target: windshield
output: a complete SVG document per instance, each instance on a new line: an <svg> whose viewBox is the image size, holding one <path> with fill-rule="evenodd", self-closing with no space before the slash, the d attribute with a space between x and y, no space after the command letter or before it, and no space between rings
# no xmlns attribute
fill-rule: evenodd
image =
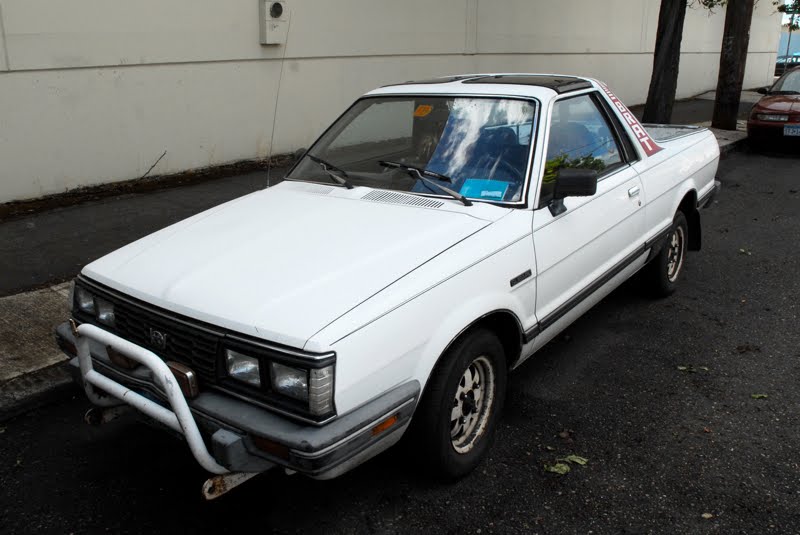
<svg viewBox="0 0 800 535"><path fill-rule="evenodd" d="M770 92L791 92L800 93L800 70L794 70L787 73L780 79L776 83L770 90Z"/></svg>
<svg viewBox="0 0 800 535"><path fill-rule="evenodd" d="M536 102L512 99L435 96L407 96L366 98L359 101L321 137L286 178L331 183L331 168L354 186L362 186L435 195L446 196L437 184L475 200L514 202L522 200L535 117ZM408 168L420 169L424 178Z"/></svg>

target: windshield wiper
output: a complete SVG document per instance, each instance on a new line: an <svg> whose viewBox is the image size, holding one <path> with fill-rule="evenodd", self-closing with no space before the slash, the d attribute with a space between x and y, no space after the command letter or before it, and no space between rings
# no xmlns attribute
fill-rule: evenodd
<svg viewBox="0 0 800 535"><path fill-rule="evenodd" d="M406 170L412 177L415 173L418 178L427 184L432 185L445 192L455 199L461 202L466 206L471 206L472 204L465 196L446 187L441 185L425 176L426 175L433 177L446 182L451 183L452 179L444 175L406 164L392 161L378 161L379 165L390 168L396 168Z"/></svg>
<svg viewBox="0 0 800 535"><path fill-rule="evenodd" d="M344 186L348 189L352 189L355 187L346 179L350 177L345 171L326 161L311 154L306 154L310 159L319 165L326 174L327 174L339 184Z"/></svg>

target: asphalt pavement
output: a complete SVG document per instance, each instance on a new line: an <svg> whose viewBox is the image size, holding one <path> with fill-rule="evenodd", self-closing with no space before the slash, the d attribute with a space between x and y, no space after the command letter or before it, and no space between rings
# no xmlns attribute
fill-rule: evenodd
<svg viewBox="0 0 800 535"><path fill-rule="evenodd" d="M199 532L407 533L412 532L489 533L795 533L800 529L800 411L800 317L800 240L800 159L733 153L721 163L719 175L724 187L713 206L703 213L703 251L689 255L679 292L663 301L643 298L635 280L616 291L510 376L505 414L489 458L477 471L455 484L441 484L415 468L414 447L405 443L337 480L320 482L276 472L259 476L214 502L204 503L199 488L205 477L182 442L127 417L97 429L81 423L88 402L78 394L0 425L0 525L4 533ZM571 453L587 458L589 462L562 476L546 472L544 467Z"/></svg>

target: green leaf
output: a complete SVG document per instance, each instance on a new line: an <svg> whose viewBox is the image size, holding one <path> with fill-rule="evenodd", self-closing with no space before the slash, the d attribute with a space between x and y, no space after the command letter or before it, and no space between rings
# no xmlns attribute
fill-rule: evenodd
<svg viewBox="0 0 800 535"><path fill-rule="evenodd" d="M761 393L757 393L755 394L751 394L751 398L754 399L764 399L768 398L768 395L766 394Z"/></svg>
<svg viewBox="0 0 800 535"><path fill-rule="evenodd" d="M564 475L570 472L570 465L559 462L552 465L545 465L545 471L558 474L559 475Z"/></svg>
<svg viewBox="0 0 800 535"><path fill-rule="evenodd" d="M565 457L557 460L564 461L569 463L578 464L584 467L588 463L588 459L582 457L577 455L572 454Z"/></svg>

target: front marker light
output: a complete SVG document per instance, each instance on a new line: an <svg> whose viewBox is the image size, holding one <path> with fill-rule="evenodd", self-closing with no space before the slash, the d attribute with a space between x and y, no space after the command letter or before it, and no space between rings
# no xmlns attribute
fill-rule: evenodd
<svg viewBox="0 0 800 535"><path fill-rule="evenodd" d="M88 291L82 287L76 286L74 293L75 299L75 303L80 311L91 314L95 314L95 309L94 296Z"/></svg>
<svg viewBox="0 0 800 535"><path fill-rule="evenodd" d="M309 393L309 410L313 415L321 416L330 413L334 411L333 399L334 389L334 365L323 368L310 370Z"/></svg>
<svg viewBox="0 0 800 535"><path fill-rule="evenodd" d="M115 325L115 319L114 308L112 303L101 298L95 298L96 317L99 322L112 327Z"/></svg>
<svg viewBox="0 0 800 535"><path fill-rule="evenodd" d="M300 369L273 362L271 364L271 376L272 386L275 392L282 394L300 401L308 401L308 371L304 369Z"/></svg>
<svg viewBox="0 0 800 535"><path fill-rule="evenodd" d="M226 348L226 365L228 376L233 379L237 380L256 387L260 387L261 383L259 363L258 359Z"/></svg>

